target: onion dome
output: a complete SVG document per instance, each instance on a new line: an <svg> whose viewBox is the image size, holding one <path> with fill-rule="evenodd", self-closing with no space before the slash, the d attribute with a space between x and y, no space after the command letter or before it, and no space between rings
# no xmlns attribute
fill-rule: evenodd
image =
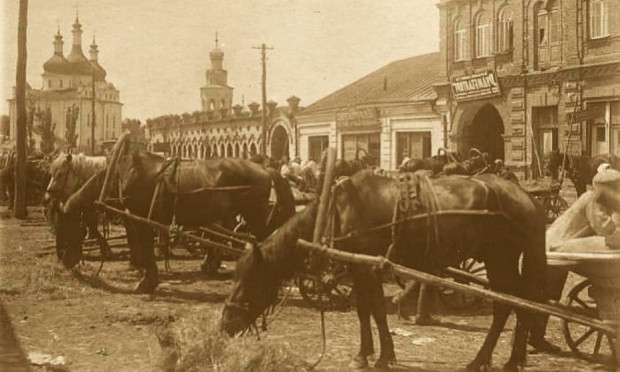
<svg viewBox="0 0 620 372"><path fill-rule="evenodd" d="M93 35L93 42L90 46L89 52L90 56L90 62L93 67L94 65L95 71L95 80L105 80L106 72L104 68L98 63L98 48Z"/></svg>
<svg viewBox="0 0 620 372"><path fill-rule="evenodd" d="M60 74L64 74L68 72L68 67L69 63L63 54L63 45L62 36L58 31L54 38L54 52L53 56L44 63L43 67L45 72L52 73Z"/></svg>

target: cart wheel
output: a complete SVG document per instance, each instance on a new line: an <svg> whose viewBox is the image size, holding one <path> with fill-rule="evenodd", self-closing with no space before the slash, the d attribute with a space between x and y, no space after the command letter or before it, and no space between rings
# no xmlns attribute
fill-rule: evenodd
<svg viewBox="0 0 620 372"><path fill-rule="evenodd" d="M222 262L222 254L218 249L208 248L205 257L201 266L201 271L205 274L211 276L217 274Z"/></svg>
<svg viewBox="0 0 620 372"><path fill-rule="evenodd" d="M322 270L305 270L297 276L297 283L302 298L312 306L318 309L322 308L326 310L331 310L344 311L348 310L352 301L352 288L350 284L350 275L347 269L341 266L326 265ZM322 289L322 306L320 301Z"/></svg>
<svg viewBox="0 0 620 372"><path fill-rule="evenodd" d="M439 296L443 304L452 309L462 310L481 305L482 300L481 298L446 288L439 288ZM486 279L486 269L484 263L482 263L470 258L460 263L458 269L482 278ZM469 281L463 278L459 278L454 280L463 284L469 284Z"/></svg>
<svg viewBox="0 0 620 372"><path fill-rule="evenodd" d="M617 359L615 353L615 345L612 336L587 326L582 325L565 320L562 323L563 334L568 345L575 355L587 360L600 362L603 359L611 357L614 364ZM589 294L591 286L590 281L586 279L572 288L564 302L575 312L588 317L599 319L599 316L596 302Z"/></svg>
<svg viewBox="0 0 620 372"><path fill-rule="evenodd" d="M543 203L545 210L547 213L547 219L550 223L554 221L566 210L569 208L568 204L565 199L560 196L556 194L550 194L544 198Z"/></svg>

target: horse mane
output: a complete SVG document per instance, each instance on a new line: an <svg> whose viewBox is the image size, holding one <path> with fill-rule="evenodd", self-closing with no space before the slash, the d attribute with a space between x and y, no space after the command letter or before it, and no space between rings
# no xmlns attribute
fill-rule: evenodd
<svg viewBox="0 0 620 372"><path fill-rule="evenodd" d="M263 259L269 268L271 273L275 274L280 278L289 278L293 275L296 268L296 260L300 260L303 256L296 246L297 240L301 238L311 240L314 229L316 216L318 209L318 201L313 201L302 211L296 214L280 227L261 244L260 251ZM243 260L240 260L238 266L243 266Z"/></svg>
<svg viewBox="0 0 620 372"><path fill-rule="evenodd" d="M107 167L107 158L104 156L91 156L81 153L77 154L71 154L71 161L74 171L79 176L89 178ZM62 153L55 158L50 167L50 174L54 175L66 160L69 154Z"/></svg>

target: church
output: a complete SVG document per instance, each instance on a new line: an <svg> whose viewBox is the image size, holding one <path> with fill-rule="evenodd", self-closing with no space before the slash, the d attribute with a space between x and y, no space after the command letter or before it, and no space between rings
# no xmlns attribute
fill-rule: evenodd
<svg viewBox="0 0 620 372"><path fill-rule="evenodd" d="M29 119L28 137L31 144L31 151L36 152L41 148L41 132L42 118L46 115L50 115L54 136L54 147L64 149L71 147L74 152L80 151L90 153L94 142L95 153L100 153L121 134L122 108L119 92L112 83L106 81L106 71L99 63L97 45L94 38L89 50L89 60L82 51L82 27L77 16L72 28L72 47L70 52L65 58L63 37L59 29L54 36L53 55L43 64L42 85L40 89L33 89L27 85L26 102ZM16 108L15 93L9 101L10 135L14 141L16 131ZM67 142L69 131L74 131L75 139L73 144ZM94 125L94 138L92 129Z"/></svg>
<svg viewBox="0 0 620 372"><path fill-rule="evenodd" d="M258 103L253 102L245 107L239 104L233 104L233 87L228 86L228 71L223 68L224 53L219 47L218 39L216 35L215 46L209 54L210 67L206 72L206 84L200 88L201 110L195 112L178 115L166 115L147 120L151 150L170 156L204 159L222 157L246 158L259 153L265 140L267 155L277 159L295 156L297 147L295 128L295 117L299 109L300 99L294 96L287 99L287 106L279 107L277 102L269 101L266 105L266 138L263 138L262 121L262 112Z"/></svg>

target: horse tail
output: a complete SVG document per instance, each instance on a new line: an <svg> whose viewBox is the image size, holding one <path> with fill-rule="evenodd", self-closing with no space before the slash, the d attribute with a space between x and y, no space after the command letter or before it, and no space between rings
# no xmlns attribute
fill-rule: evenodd
<svg viewBox="0 0 620 372"><path fill-rule="evenodd" d="M275 230L294 215L295 215L295 200L290 185L286 179L280 175L280 173L274 170L268 169L277 200L272 212L270 214L267 224L268 231L271 232Z"/></svg>

